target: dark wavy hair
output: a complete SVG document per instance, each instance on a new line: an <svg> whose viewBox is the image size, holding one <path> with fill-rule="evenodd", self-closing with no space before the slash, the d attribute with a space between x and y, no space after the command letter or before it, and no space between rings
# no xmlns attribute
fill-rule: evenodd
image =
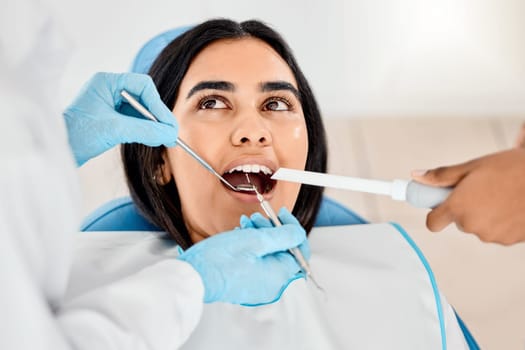
<svg viewBox="0 0 525 350"><path fill-rule="evenodd" d="M205 22L187 31L172 41L160 54L154 62L149 72L160 94L162 100L171 111L174 107L181 83L193 59L205 48L212 43L222 39L235 39L251 37L261 40L273 48L289 66L297 82L307 129L309 145L305 170L326 172L327 150L324 128L319 109L312 91L287 44L279 34L260 21L252 20L239 23L225 19L214 19ZM183 219L177 185L173 178L166 185L159 185L154 179L163 161L164 147L150 147L140 144L135 143L121 145L121 154L128 186L132 197L139 211L150 221L170 234L181 247L185 249L193 244ZM308 233L313 226L322 198L323 188L302 185L293 212Z"/></svg>

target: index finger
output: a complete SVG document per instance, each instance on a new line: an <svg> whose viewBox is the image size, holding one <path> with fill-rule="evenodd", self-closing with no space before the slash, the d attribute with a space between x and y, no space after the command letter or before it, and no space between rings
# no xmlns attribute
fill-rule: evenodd
<svg viewBox="0 0 525 350"><path fill-rule="evenodd" d="M444 187L448 187L456 185L460 181L475 167L477 160L475 159L460 164L448 166L444 166L424 171L412 171L411 176L415 180L426 185Z"/></svg>
<svg viewBox="0 0 525 350"><path fill-rule="evenodd" d="M117 85L119 95L121 90L125 90L139 99L139 102L145 107L162 123L172 125L176 125L177 123L175 116L173 114L162 101L154 83L150 76L144 74L130 73L126 73L121 76Z"/></svg>
<svg viewBox="0 0 525 350"><path fill-rule="evenodd" d="M289 225L275 228L267 228L257 229L255 234L259 235L258 244L254 249L254 253L258 256L263 256L275 253L281 251L286 251L292 248L298 247L306 241L306 233L298 225L298 229L292 228L292 230Z"/></svg>

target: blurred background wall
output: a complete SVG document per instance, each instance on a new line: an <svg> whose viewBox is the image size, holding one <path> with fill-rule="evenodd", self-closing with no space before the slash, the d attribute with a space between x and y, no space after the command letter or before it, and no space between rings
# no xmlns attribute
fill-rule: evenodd
<svg viewBox="0 0 525 350"><path fill-rule="evenodd" d="M81 1L49 0L58 12L76 50L68 68L61 99L65 104L94 70L109 71L125 71L143 42L162 31L178 26L191 24L213 17L227 17L238 20L256 18L267 22L281 32L291 45L306 75L310 80L326 117L431 116L469 116L520 115L525 111L525 0L288 0L243 1L239 0L193 0L189 1L163 0L101 0Z"/></svg>

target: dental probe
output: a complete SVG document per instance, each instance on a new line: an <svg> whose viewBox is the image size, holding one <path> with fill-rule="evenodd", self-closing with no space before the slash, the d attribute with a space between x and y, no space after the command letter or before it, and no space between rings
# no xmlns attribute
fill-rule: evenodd
<svg viewBox="0 0 525 350"><path fill-rule="evenodd" d="M310 279L319 290L324 292L324 290L317 282L313 277L311 269L308 263L304 257L301 251L297 246L288 250L296 260L299 265L303 271L306 275L307 279ZM280 220L271 206L268 201L265 200L261 193L259 193L255 185L251 184L248 174L245 174L255 193L257 197L263 210L272 222L276 228L282 226L282 224Z"/></svg>
<svg viewBox="0 0 525 350"><path fill-rule="evenodd" d="M228 187L235 191L248 191L252 192L254 190L251 188L246 188L232 185L218 173L202 158L194 151L183 141L178 137L175 142L185 151L192 157L196 160L205 168L209 171ZM157 118L148 110L142 105L132 96L126 91L122 90L120 94L131 106L146 118L156 122L159 122Z"/></svg>
<svg viewBox="0 0 525 350"><path fill-rule="evenodd" d="M280 168L270 177L275 180L281 180L311 185L335 188L376 194L387 195L396 200L405 201L415 207L422 208L434 208L446 200L452 189L448 188L430 186L411 180L404 180L396 179L392 181L385 181L342 176L306 171L284 168Z"/></svg>
<svg viewBox="0 0 525 350"><path fill-rule="evenodd" d="M249 184L241 184L235 187L231 184L218 173L203 159L184 142L179 138L177 138L176 143L183 148L186 152L214 175L222 182L231 189L238 192L255 192L260 203L263 209L267 215L272 221L275 226L282 226L282 224L269 204L250 181L248 174L246 174ZM155 122L159 122L157 118L148 110L143 106L132 96L127 91L122 90L120 94L131 106L145 117ZM301 252L297 247L289 250L306 274L312 281L318 289L324 292L324 290L315 280L312 275L310 267L304 258Z"/></svg>

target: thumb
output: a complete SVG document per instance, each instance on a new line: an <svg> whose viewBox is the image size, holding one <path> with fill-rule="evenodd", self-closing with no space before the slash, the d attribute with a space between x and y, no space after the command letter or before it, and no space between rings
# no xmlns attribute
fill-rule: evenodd
<svg viewBox="0 0 525 350"><path fill-rule="evenodd" d="M437 232L442 230L451 223L453 222L453 218L452 214L449 209L447 201L439 206L430 211L430 212L427 216L426 225L429 230L433 232Z"/></svg>
<svg viewBox="0 0 525 350"><path fill-rule="evenodd" d="M280 220L283 225L290 224L302 225L300 223L295 216L288 211L286 207L282 207L279 211L278 216Z"/></svg>
<svg viewBox="0 0 525 350"><path fill-rule="evenodd" d="M411 172L411 176L414 180L427 185L442 187L448 187L456 185L460 181L473 169L475 165L474 161L469 161L457 165L440 167L429 170L415 170Z"/></svg>

